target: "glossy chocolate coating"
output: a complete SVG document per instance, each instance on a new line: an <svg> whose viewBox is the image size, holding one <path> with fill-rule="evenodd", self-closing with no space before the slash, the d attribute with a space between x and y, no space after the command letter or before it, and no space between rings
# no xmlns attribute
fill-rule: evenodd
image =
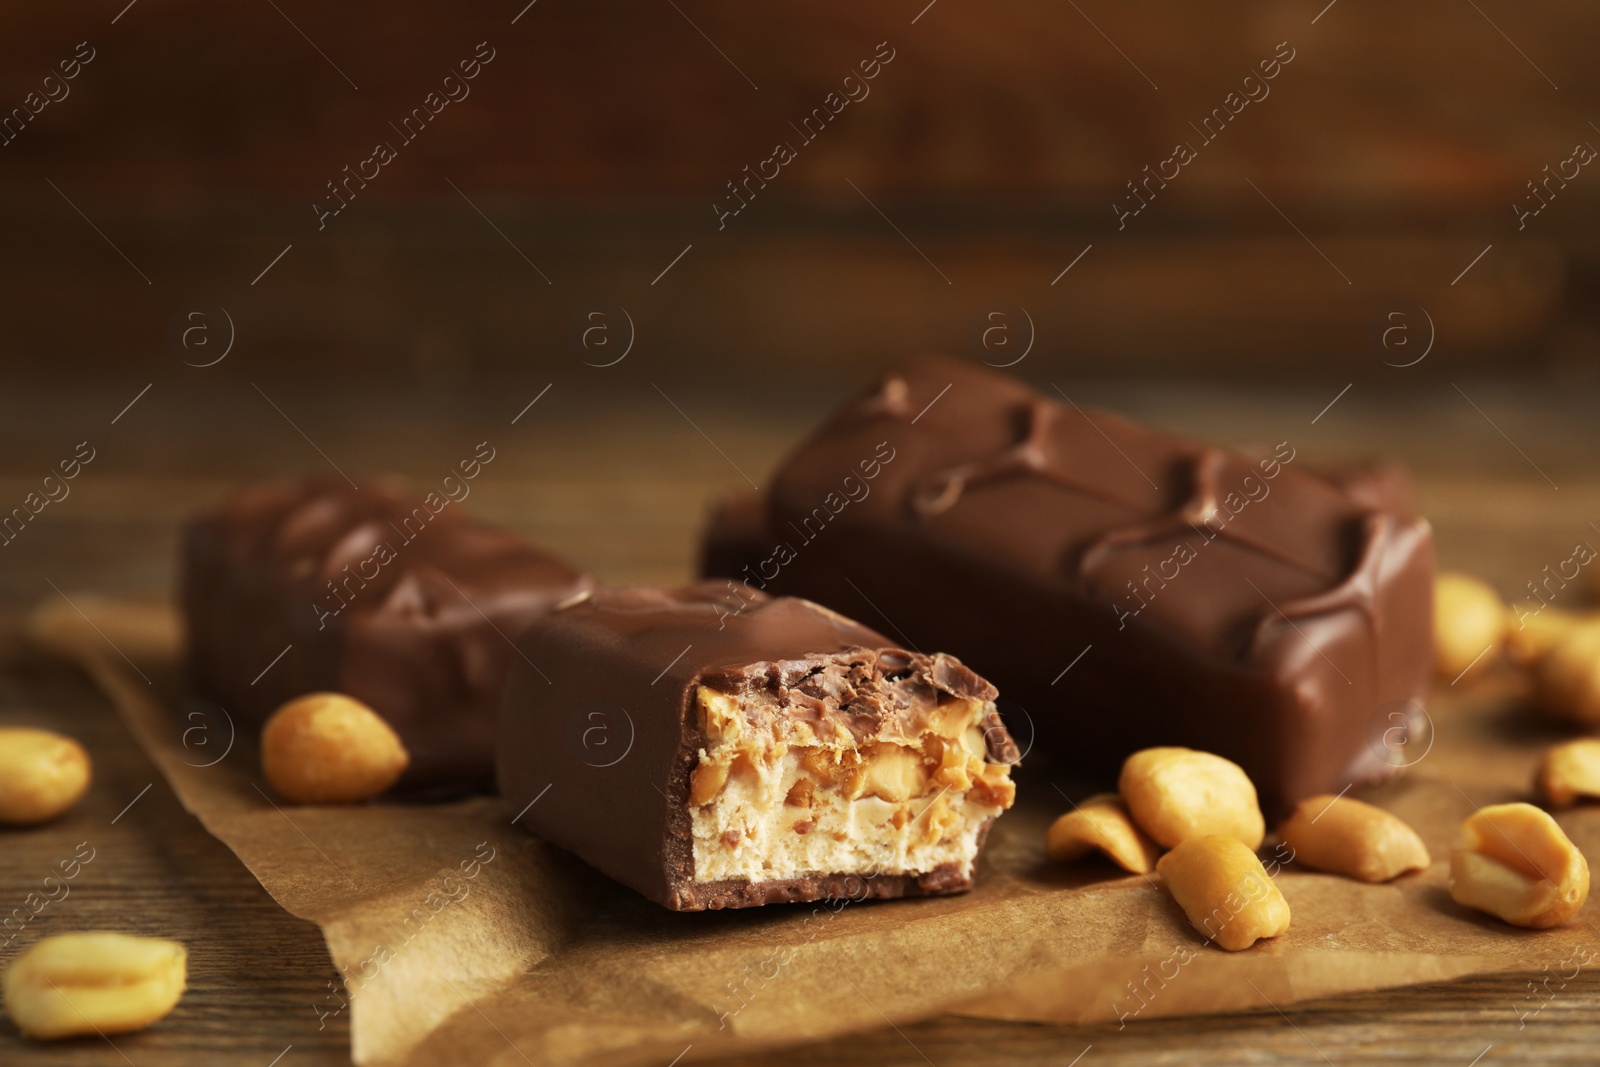
<svg viewBox="0 0 1600 1067"><path fill-rule="evenodd" d="M1292 441L1260 459L1157 433L1115 415L1049 399L1008 375L970 364L931 358L906 363L843 408L783 463L760 510L724 502L704 548L706 566L778 593L804 596L881 624L911 646L946 648L994 679L1044 748L1080 769L1109 778L1129 752L1160 743L1214 751L1240 763L1256 783L1269 815L1308 795L1381 779L1414 753L1396 752L1397 727L1420 719L1431 671L1432 545L1428 523L1379 508L1385 493L1356 494L1296 465Z"/></svg>
<svg viewBox="0 0 1600 1067"><path fill-rule="evenodd" d="M1358 503L1374 510L1391 512L1405 518L1415 518L1419 513L1416 485L1408 471L1401 464L1385 459L1371 459L1363 462L1343 467L1317 470L1313 473L1343 490Z"/></svg>
<svg viewBox="0 0 1600 1067"><path fill-rule="evenodd" d="M241 727L257 729L282 702L309 692L338 690L367 703L397 730L412 757L400 789L483 787L492 780L494 722L515 639L525 627L560 603L593 587L591 579L507 531L476 524L455 504L434 493L422 498L392 486L356 490L347 483L274 482L251 488L187 527L181 563L181 594L189 638L189 668L198 695L222 706Z"/></svg>
<svg viewBox="0 0 1600 1067"><path fill-rule="evenodd" d="M699 550L698 573L703 576L759 576L758 565L772 553L775 539L770 531L765 495L747 490L732 491L712 501ZM1374 510L1390 512L1407 519L1419 515L1416 486L1409 472L1401 465L1388 459L1371 459L1339 467L1306 467L1307 472L1343 491L1357 504ZM1253 450L1250 457L1258 461L1272 456L1270 450Z"/></svg>
<svg viewBox="0 0 1600 1067"><path fill-rule="evenodd" d="M604 589L543 619L526 631L507 686L497 746L497 780L519 824L573 853L608 875L673 910L702 910L832 898L892 897L958 892L971 886L967 872L948 867L918 875L865 875L837 872L755 882L741 879L695 882L688 801L690 773L705 740L692 708L700 685L728 693L761 690L783 706L785 714L831 720L861 737L886 720L903 720L907 732L917 731L915 697L951 696L993 701L995 688L952 657L903 651L883 636L818 605L795 598L772 598L738 583L714 581L674 590L639 587ZM993 712L984 729L990 762L1015 763L1018 751Z"/></svg>

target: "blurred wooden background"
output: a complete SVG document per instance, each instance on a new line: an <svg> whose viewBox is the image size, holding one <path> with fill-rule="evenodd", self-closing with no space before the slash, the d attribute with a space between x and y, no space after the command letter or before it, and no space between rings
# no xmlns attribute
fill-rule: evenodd
<svg viewBox="0 0 1600 1067"><path fill-rule="evenodd" d="M1285 378L1375 364L1370 324L1399 300L1424 306L1453 362L1589 384L1600 348L1594 301L1600 272L1599 176L1582 167L1520 231L1512 204L1585 141L1600 145L1591 47L1600 16L1576 0L1526 7L1493 0L1247 2L1199 7L1166 0L978 5L955 0L809 4L501 2L316 5L276 0L217 6L186 0L109 0L106 4L7 10L0 35L0 109L18 108L83 41L95 58L0 151L0 346L9 371L56 379L64 370L178 364L171 324L196 305L225 307L257 375L385 376L422 386L499 379L526 366L579 367L578 322L598 302L627 311L641 358L744 381L804 382L814 371L871 366L915 349L977 350L991 311L1004 308L1015 345L1033 335L1039 354L1077 372ZM392 131L481 41L495 56L409 145ZM1283 43L1295 56L1209 145L1193 129ZM884 42L894 56L810 145L793 129ZM799 155L722 230L712 204L784 139ZM1112 205L1182 139L1198 156L1120 231ZM320 231L312 204L384 139L399 153Z"/></svg>

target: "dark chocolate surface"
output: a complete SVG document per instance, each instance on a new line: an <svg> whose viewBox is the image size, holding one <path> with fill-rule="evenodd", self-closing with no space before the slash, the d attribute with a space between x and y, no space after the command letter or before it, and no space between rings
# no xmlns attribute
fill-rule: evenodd
<svg viewBox="0 0 1600 1067"><path fill-rule="evenodd" d="M277 482L250 488L187 528L181 565L182 599L188 630L190 669L198 695L222 706L244 726L256 728L284 701L312 691L340 691L366 702L395 727L412 756L400 788L481 787L491 780L494 721L515 639L526 626L558 604L593 587L591 579L509 532L473 523L458 505L435 493L421 497L389 484L357 491L344 482Z"/></svg>
<svg viewBox="0 0 1600 1067"><path fill-rule="evenodd" d="M745 573L755 575L755 566L771 552L774 540L769 530L765 496L755 492L741 490L724 495L712 503L699 547L698 574L712 577L737 577L746 582L752 580Z"/></svg>
<svg viewBox="0 0 1600 1067"><path fill-rule="evenodd" d="M863 875L838 872L752 883L741 879L695 883L688 797L689 775L704 740L692 709L700 684L725 692L762 689L790 715L829 719L860 736L888 723L915 733L918 698L950 696L992 701L994 687L948 655L907 652L872 630L803 599L771 597L737 583L710 581L674 591L641 587L603 589L546 617L526 631L507 686L497 746L497 781L522 826L573 853L612 877L673 910L700 910L860 895L882 897L957 892L971 885L966 872L943 868L918 875ZM995 715L984 728L990 762L1015 763L1017 748Z"/></svg>
<svg viewBox="0 0 1600 1067"><path fill-rule="evenodd" d="M1396 761L1383 731L1420 716L1431 670L1432 546L1428 524L1378 506L1396 492L1367 478L1345 487L1309 471L1290 440L1257 458L1159 434L1117 416L1039 394L1015 378L975 365L931 357L906 363L837 413L782 464L765 502L766 545L761 549L748 506L724 506L722 530L708 539L706 559L771 592L804 596L882 624L911 646L946 648L996 681L1043 746L1081 769L1109 776L1127 753L1153 744L1179 744L1220 753L1246 767L1270 812L1311 794L1384 777Z"/></svg>
<svg viewBox="0 0 1600 1067"><path fill-rule="evenodd" d="M732 491L713 501L699 547L699 573L703 576L754 576L759 580L758 565L771 554L776 540L771 532L765 495L749 490ZM1307 467L1308 472L1346 493L1356 504L1373 510L1391 512L1408 519L1419 515L1416 486L1409 472L1401 464L1385 459L1370 459L1337 467ZM1271 449L1254 451L1251 457L1258 462L1271 456Z"/></svg>

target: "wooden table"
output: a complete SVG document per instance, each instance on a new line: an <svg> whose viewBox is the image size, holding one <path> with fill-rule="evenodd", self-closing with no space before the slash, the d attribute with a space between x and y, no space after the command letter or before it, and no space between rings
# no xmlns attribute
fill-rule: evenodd
<svg viewBox="0 0 1600 1067"><path fill-rule="evenodd" d="M0 723L44 725L80 737L95 760L95 781L83 804L51 826L0 834L0 909L16 908L81 841L95 850L66 897L50 904L0 950L0 963L45 934L102 926L179 938L191 948L191 989L170 1018L146 1033L38 1047L21 1041L8 1023L0 1025L0 1064L332 1064L348 1060L348 1030L337 1018L320 1030L313 1005L335 973L316 929L283 913L229 852L187 816L101 696L73 670L41 660L17 640L25 613L43 598L88 591L120 595L163 591L171 581L175 530L185 514L213 502L240 480L296 472L399 470L427 483L486 436L499 450L471 501L480 516L513 526L612 581L673 581L687 577L703 505L714 493L760 480L830 398L804 395L769 413L754 381L727 395L660 384L679 411L646 386L649 372L605 387L565 378L514 427L509 421L549 376L518 392L445 396L285 393L266 401L243 378L218 378L205 390L157 389L113 427L107 421L129 398L93 387L0 397L0 501L19 500L54 461L88 435L99 451L68 499L52 506L0 555ZM1407 459L1420 474L1424 509L1437 523L1441 563L1480 571L1510 594L1595 532L1593 454L1584 398L1528 398L1490 383L1432 384L1406 394L1358 389L1313 424L1311 419L1340 386L1262 392L1073 382L1057 371L1080 402L1111 403L1159 424L1223 441L1292 440L1310 462L1332 462L1378 449ZM1600 985L1585 973L1519 1031L1528 975L1489 977L1224 1017L1138 1021L1125 1028L996 1024L944 1017L796 1050L784 1061L833 1064L1162 1064L1595 1063L1600 1035Z"/></svg>

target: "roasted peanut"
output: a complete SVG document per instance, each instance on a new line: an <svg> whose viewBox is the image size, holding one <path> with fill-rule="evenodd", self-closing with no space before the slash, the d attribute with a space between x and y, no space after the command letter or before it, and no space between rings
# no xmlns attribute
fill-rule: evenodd
<svg viewBox="0 0 1600 1067"><path fill-rule="evenodd" d="M690 778L690 794L689 803L693 806L700 806L708 803L718 795L726 784L729 776L730 766L725 762L701 762L692 772Z"/></svg>
<svg viewBox="0 0 1600 1067"><path fill-rule="evenodd" d="M1438 575L1435 582L1434 629L1437 673L1444 678L1455 678L1489 648L1490 653L1502 643L1507 625L1508 612L1505 603L1494 589L1480 580L1464 574L1447 572Z"/></svg>
<svg viewBox="0 0 1600 1067"><path fill-rule="evenodd" d="M1554 647L1577 629L1600 623L1600 616L1570 612L1541 604L1531 604L1525 601L1510 606L1504 640L1507 656L1520 667L1535 667Z"/></svg>
<svg viewBox="0 0 1600 1067"><path fill-rule="evenodd" d="M286 703L275 712L263 728L261 750L263 773L276 792L297 803L349 803L370 799L390 788L409 764L409 756L396 732L381 717L359 701L338 693L313 693Z"/></svg>
<svg viewBox="0 0 1600 1067"><path fill-rule="evenodd" d="M1122 799L1115 794L1101 794L1090 797L1057 819L1049 828L1046 838L1046 853L1053 860L1070 862L1094 850L1099 850L1124 869L1134 873L1148 873L1154 869L1159 849L1133 822Z"/></svg>
<svg viewBox="0 0 1600 1067"><path fill-rule="evenodd" d="M916 751L896 744L879 744L866 754L859 783L852 782L853 788L847 789L846 796L853 799L863 796L875 796L892 803L899 803L922 795L927 791L928 773Z"/></svg>
<svg viewBox="0 0 1600 1067"><path fill-rule="evenodd" d="M1458 903L1496 916L1513 925L1535 928L1557 926L1574 916L1586 900L1590 877L1585 858L1549 814L1527 803L1511 803L1482 808L1463 823L1457 846L1452 852L1450 894Z"/></svg>
<svg viewBox="0 0 1600 1067"><path fill-rule="evenodd" d="M967 794L969 802L983 806L995 807L1003 810L1011 808L1015 802L1016 786L1010 779L1010 765L998 764L983 764L980 773L972 779L971 791Z"/></svg>
<svg viewBox="0 0 1600 1067"><path fill-rule="evenodd" d="M1534 670L1535 698L1541 709L1558 718L1584 725L1600 724L1600 626L1576 626L1558 637L1544 656L1538 660Z"/></svg>
<svg viewBox="0 0 1600 1067"><path fill-rule="evenodd" d="M954 809L947 797L940 794L927 804L916 817L921 826L917 837L924 845L931 845L945 838L949 832L960 823L960 816Z"/></svg>
<svg viewBox="0 0 1600 1067"><path fill-rule="evenodd" d="M92 778L89 757L81 745L72 739L47 730L18 727L0 727L0 823L31 824L52 819L64 813L84 795Z"/></svg>
<svg viewBox="0 0 1600 1067"><path fill-rule="evenodd" d="M1220 833L1188 838L1159 860L1156 866L1171 893L1197 930L1204 936L1230 952L1248 948L1260 938L1278 936L1290 927L1290 907L1252 849L1234 837Z"/></svg>
<svg viewBox="0 0 1600 1067"><path fill-rule="evenodd" d="M43 1040L77 1035L117 1033L144 1028L166 1015L179 1001L186 984L186 949L173 941L114 933L95 932L58 935L40 941L13 960L4 973L4 999L7 1012L24 1036Z"/></svg>
<svg viewBox="0 0 1600 1067"><path fill-rule="evenodd" d="M811 779L802 777L796 779L786 795L785 802L786 806L805 807L810 807L815 790L815 785Z"/></svg>
<svg viewBox="0 0 1600 1067"><path fill-rule="evenodd" d="M1355 799L1325 795L1303 799L1279 829L1279 835L1293 852L1294 860L1310 868L1368 882L1383 882L1410 871L1425 869L1431 863L1427 848L1414 830L1402 820L1387 811Z"/></svg>
<svg viewBox="0 0 1600 1067"><path fill-rule="evenodd" d="M1535 783L1537 791L1556 807L1569 807L1580 798L1600 798L1600 739L1579 739L1555 745L1547 751L1536 774Z"/></svg>
<svg viewBox="0 0 1600 1067"><path fill-rule="evenodd" d="M1119 779L1119 790L1136 825L1158 843L1171 849L1190 837L1221 833L1235 837L1252 850L1260 846L1266 829L1254 786L1240 766L1213 754L1177 747L1159 747L1136 752L1125 761Z"/></svg>

